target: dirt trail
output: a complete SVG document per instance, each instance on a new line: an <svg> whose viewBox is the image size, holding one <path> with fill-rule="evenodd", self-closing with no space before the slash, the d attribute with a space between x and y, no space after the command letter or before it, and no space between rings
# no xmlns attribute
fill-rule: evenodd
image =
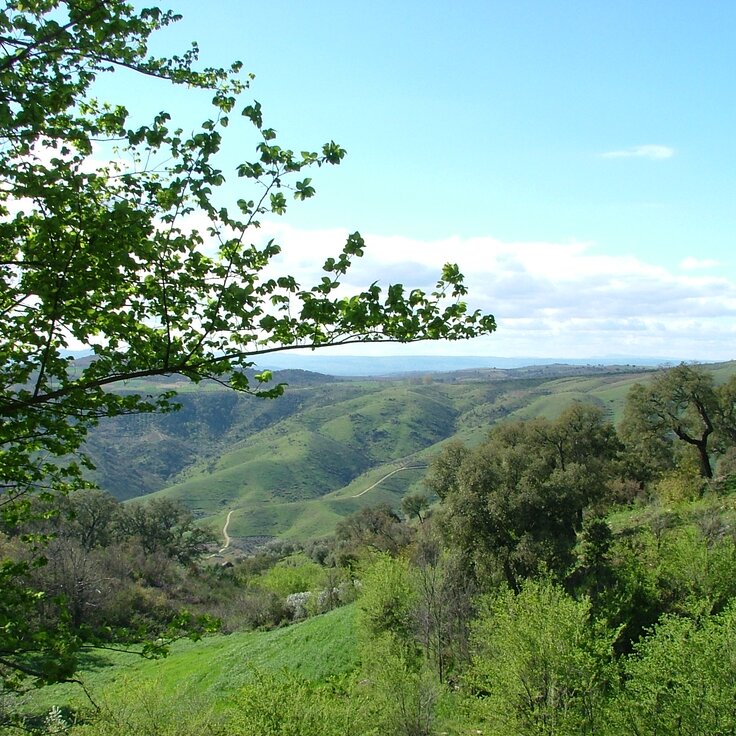
<svg viewBox="0 0 736 736"><path fill-rule="evenodd" d="M375 488L387 479L397 473L403 471L415 469L422 469L427 467L427 465L414 465L397 468L384 476L367 488L351 498L357 498ZM231 538L228 533L229 524L234 510L230 510L227 515L225 523L222 532L224 539L224 546L220 548L217 554L221 554L229 548L231 542Z"/></svg>
<svg viewBox="0 0 736 736"><path fill-rule="evenodd" d="M225 543L223 547L219 550L218 554L223 553L230 545L231 539L228 533L228 529L232 513L233 515L233 510L230 510L227 515L225 523L223 529L223 534Z"/></svg>
<svg viewBox="0 0 736 736"><path fill-rule="evenodd" d="M413 466L407 466L395 469L386 475L381 478L373 484L364 490L359 493L352 496L352 498L358 498L379 485L384 481L393 475L399 472L407 470L416 469L422 469L427 467L427 465L417 465Z"/></svg>

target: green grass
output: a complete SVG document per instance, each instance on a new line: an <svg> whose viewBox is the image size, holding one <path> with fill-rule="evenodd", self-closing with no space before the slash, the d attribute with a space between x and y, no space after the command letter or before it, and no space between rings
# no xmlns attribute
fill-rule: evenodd
<svg viewBox="0 0 736 736"><path fill-rule="evenodd" d="M364 505L387 503L397 508L404 494L423 491L423 471L401 471L363 495L355 497L401 465L426 464L450 437L472 444L482 441L493 423L508 417L527 418L542 415L555 419L572 401L593 401L614 417L621 411L628 386L642 374L616 374L559 378L413 385L399 380L340 386L333 397L331 387L321 387L315 394L302 389L305 404L292 413L251 436L226 448L218 459L190 469L185 478L158 493L182 501L203 518L213 518L220 526L228 509L235 509L228 532L233 536L275 535L300 539L330 534L339 520Z"/></svg>
<svg viewBox="0 0 736 736"><path fill-rule="evenodd" d="M189 469L181 480L152 495L181 500L199 516L221 525L227 510L234 509L229 532L234 536L278 535L297 538L330 534L338 520L363 505L385 501L397 506L410 485L417 487L419 475L392 478L360 501L323 504L318 500L335 494L348 500L397 467L390 461L409 458L454 433L456 412L448 398L416 390L401 383L384 382L357 396L355 385L333 404L312 405L227 448L218 458Z"/></svg>
<svg viewBox="0 0 736 736"><path fill-rule="evenodd" d="M318 501L302 501L289 503L275 503L240 507L232 516L229 532L232 536L244 537L265 535L274 536L278 535L284 538L304 539L325 536L331 532L341 517L331 512L325 504Z"/></svg>
<svg viewBox="0 0 736 736"><path fill-rule="evenodd" d="M515 412L514 416L525 419L542 416L552 420L557 419L571 403L578 401L596 404L607 412L612 422L617 423L621 417L629 389L634 383L649 380L649 374L614 374L606 376L573 377L549 381L535 391L530 391L527 403Z"/></svg>
<svg viewBox="0 0 736 736"><path fill-rule="evenodd" d="M194 691L207 702L223 703L252 676L253 669L279 670L286 668L316 682L351 671L359 665L355 626L356 606L352 604L299 623L272 631L239 633L211 636L197 642L183 641L175 644L168 657L160 660L145 660L135 655L101 651L87 657L79 677L96 703L124 699L132 682L143 688L153 686L161 697L175 699L182 691ZM85 708L89 702L80 686L72 683L47 687L35 692L23 708L29 713L45 713L53 706L72 709Z"/></svg>
<svg viewBox="0 0 736 736"><path fill-rule="evenodd" d="M361 493L392 471L397 469L398 464L388 464L372 470L360 476L346 486L319 498L293 502L276 502L259 505L243 505L233 513L228 530L231 536L279 535L284 538L303 539L322 537L333 532L336 524L343 518L363 507L386 503L395 508L399 506L404 495L423 490L424 469L409 469L400 471L365 493ZM221 529L224 522L224 513L216 517L219 525L217 529ZM416 463L425 462L420 457Z"/></svg>
<svg viewBox="0 0 736 736"><path fill-rule="evenodd" d="M404 494L423 491L422 470L398 473L359 498L352 498L402 464L427 464L448 440L457 439L471 446L483 440L495 422L544 416L554 420L574 401L591 402L601 407L615 424L620 421L628 392L633 383L649 381L656 371L591 370L570 375L553 368L519 377L488 377L480 372L456 375L454 380L428 382L406 379L325 383L303 378L280 399L266 402L210 389L186 395L182 412L164 417L123 418L122 424L108 423L103 430L111 451L101 454L101 464L124 478L115 485L119 496L126 497L125 481L135 477L139 485L158 480L158 495L182 501L202 520L220 531L227 511L234 510L229 532L233 536L277 535L297 539L330 534L339 519L366 504L385 502L398 507ZM736 362L706 366L720 383L736 372ZM174 476L170 470L178 456L183 462L190 447L192 460Z"/></svg>

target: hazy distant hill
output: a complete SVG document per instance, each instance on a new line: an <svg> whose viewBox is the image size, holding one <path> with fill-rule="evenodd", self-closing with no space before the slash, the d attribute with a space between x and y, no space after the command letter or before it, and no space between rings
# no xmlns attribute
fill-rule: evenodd
<svg viewBox="0 0 736 736"><path fill-rule="evenodd" d="M637 357L608 357L604 359L587 358L581 359L523 357L519 358L508 358L489 356L357 356L335 355L328 352L313 352L304 354L291 354L283 353L264 356L259 365L263 368L278 370L298 368L335 376L386 376L416 372L448 372L472 369L512 369L534 366L562 365L587 367L596 366L630 366L649 367L672 364L679 362L660 358Z"/></svg>

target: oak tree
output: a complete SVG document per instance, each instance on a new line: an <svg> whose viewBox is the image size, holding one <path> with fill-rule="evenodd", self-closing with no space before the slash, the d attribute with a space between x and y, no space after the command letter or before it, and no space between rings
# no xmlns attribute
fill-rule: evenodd
<svg viewBox="0 0 736 736"><path fill-rule="evenodd" d="M663 466L675 443L681 443L694 449L697 454L701 477L713 478L712 460L711 456L717 440L732 446L736 437L736 382L732 379L724 385L716 386L712 374L699 367L681 364L675 367L659 373L647 384L635 384L627 397L622 432L630 444L639 445L654 463Z"/></svg>
<svg viewBox="0 0 736 736"><path fill-rule="evenodd" d="M458 549L479 579L499 578L517 593L524 578L535 575L543 567L562 578L570 566L577 535L582 527L584 509L602 498L613 475L620 445L614 429L596 406L575 403L553 422L545 418L501 423L492 429L487 440L472 450L461 450L457 445L449 444L430 466L430 487L442 498L442 523L450 545Z"/></svg>

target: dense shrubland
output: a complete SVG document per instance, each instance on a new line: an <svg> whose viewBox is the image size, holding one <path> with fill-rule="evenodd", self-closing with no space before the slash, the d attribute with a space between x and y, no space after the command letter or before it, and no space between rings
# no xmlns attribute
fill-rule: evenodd
<svg viewBox="0 0 736 736"><path fill-rule="evenodd" d="M24 573L27 586L39 592L38 620L28 623L40 630L62 623L86 641L85 648L112 645L125 645L216 629L226 632L272 627L355 599L354 578L346 567L323 565L326 554L324 544L299 545L273 542L240 562L223 564L212 531L196 524L187 508L165 499L122 504L105 492L88 489L71 493L50 509L39 503L32 522L14 527L6 525L0 532L4 552L28 563ZM306 595L303 605L293 603L294 594ZM29 537L38 540L32 547L27 544Z"/></svg>
<svg viewBox="0 0 736 736"><path fill-rule="evenodd" d="M100 555L112 545L120 558L127 539L149 544L148 565L167 559L169 603L188 604L192 612L220 615L227 630L277 625L358 599L357 625L360 666L331 681L314 681L295 672L256 671L239 694L216 707L209 703L198 711L197 732L248 734L499 734L728 734L736 728L733 689L736 684L736 502L727 398L735 381L715 387L703 371L683 365L631 393L622 427L616 429L597 407L575 403L555 418L500 423L475 447L450 442L436 457L426 476L427 494L408 498L399 512L386 505L362 509L339 524L333 536L305 544L275 543L225 570L202 559L203 535L181 509L153 507L146 517L162 531L151 534L132 524L139 506L121 506L92 491L76 498L97 501L98 514L81 504L76 513L47 521L57 527L53 543ZM642 420L655 412L651 398L678 377L700 389L696 400L678 404L679 430ZM156 718L159 733L190 734L196 726L169 718L161 702L149 711L134 710L125 717L141 732ZM72 729L73 733L108 734L131 733L122 724L119 705ZM697 445L683 438L708 424L710 478ZM155 585L141 563L134 586ZM190 571L177 589L171 569ZM286 604L292 593L307 594L299 606ZM700 409L707 404L716 410L704 420Z"/></svg>

